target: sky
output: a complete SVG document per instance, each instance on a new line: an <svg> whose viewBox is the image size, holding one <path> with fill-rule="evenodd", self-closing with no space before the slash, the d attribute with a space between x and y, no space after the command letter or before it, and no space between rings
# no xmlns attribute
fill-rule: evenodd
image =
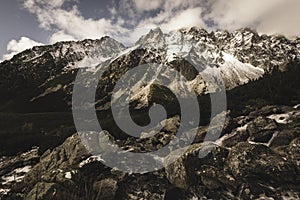
<svg viewBox="0 0 300 200"><path fill-rule="evenodd" d="M91 39L97 39L107 35L127 45L131 45L141 36L145 34L154 28L159 27L165 32L182 28L188 28L194 26L202 27L210 31L221 29L225 29L231 31L245 27L249 27L256 30L261 34L281 34L290 37L300 36L300 0L0 0L0 61L9 59L14 55L28 48L38 45L52 44L61 41Z"/></svg>

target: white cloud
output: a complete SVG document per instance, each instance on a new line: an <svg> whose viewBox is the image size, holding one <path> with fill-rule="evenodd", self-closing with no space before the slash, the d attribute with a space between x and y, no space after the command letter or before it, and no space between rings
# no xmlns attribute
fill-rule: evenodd
<svg viewBox="0 0 300 200"><path fill-rule="evenodd" d="M62 41L72 41L77 40L71 35L66 34L64 31L59 31L55 33L51 36L51 37L49 41L51 43L49 44L54 44L54 43Z"/></svg>
<svg viewBox="0 0 300 200"><path fill-rule="evenodd" d="M188 0L184 1L180 0L151 0L147 1L141 0L125 0L119 1L119 5L110 6L109 11L111 15L111 19L106 18L94 19L87 19L83 17L76 6L68 10L61 9L65 2L73 0L54 0L50 1L38 0L24 0L24 6L27 10L36 15L41 27L45 29L56 29L57 31L51 38L51 42L60 40L60 38L72 39L97 38L106 35L114 36L123 40L127 37L128 41L137 40L139 36L138 33L144 33L144 30L159 26L163 29L169 30L192 26L200 26L205 28L215 28L233 30L247 26L247 27L256 28L263 33L282 33L291 35L299 34L298 25L300 14L297 10L299 6L298 0L219 0ZM155 14L145 15L144 11L151 11L157 9L161 11ZM206 21L213 22L214 26L210 27L206 26ZM134 26L129 29L125 26L130 24ZM112 21L117 18L116 22Z"/></svg>
<svg viewBox="0 0 300 200"><path fill-rule="evenodd" d="M265 16L264 20L261 21L257 28L258 32L262 33L271 34L282 34L286 36L291 37L300 36L300 12L299 14L300 2L298 1L290 0L286 0L284 4L282 4L275 9L274 8L272 13L267 13L267 16Z"/></svg>
<svg viewBox="0 0 300 200"><path fill-rule="evenodd" d="M142 0L134 0L137 10L141 12L146 11L156 10L157 9L161 7L164 2L164 0L150 0L146 1Z"/></svg>
<svg viewBox="0 0 300 200"><path fill-rule="evenodd" d="M117 24L113 24L111 20L103 18L97 19L85 19L81 14L76 6L69 10L65 10L57 6L62 4L62 0L55 4L55 6L44 3L47 1L35 0L25 0L24 7L37 16L41 28L48 30L53 29L57 29L58 31L55 36L58 34L64 33L64 35L72 36L73 38L78 40L88 38L94 39L99 38L105 35L113 35L119 32L126 31L128 30Z"/></svg>
<svg viewBox="0 0 300 200"><path fill-rule="evenodd" d="M21 37L18 41L16 40L12 40L8 43L7 47L7 51L10 53L4 55L3 58L3 60L7 60L12 58L12 57L18 53L19 53L27 49L31 48L35 46L39 46L44 44L35 41L29 38L25 37Z"/></svg>
<svg viewBox="0 0 300 200"><path fill-rule="evenodd" d="M272 12L274 8L280 5L287 0L263 0L265 1L257 0L221 0L214 3L211 8L211 12L205 17L213 21L217 24L218 28L227 29L231 30L247 26L252 26L259 21L264 20L266 13Z"/></svg>
<svg viewBox="0 0 300 200"><path fill-rule="evenodd" d="M300 7L300 0L216 0L188 0L184 1L180 0L165 0L160 13L157 15L143 20L138 26L149 24L159 26L166 30L192 26L196 25L210 30L217 29L227 29L231 31L245 27L256 29L261 33L272 34L283 34L287 36L291 36L300 35L300 12L298 11ZM207 21L213 22L213 24L207 25Z"/></svg>
<svg viewBox="0 0 300 200"><path fill-rule="evenodd" d="M39 0L39 2L43 2L48 4L50 6L54 8L59 7L61 7L64 3L68 1L69 0L58 0L44 1Z"/></svg>
<svg viewBox="0 0 300 200"><path fill-rule="evenodd" d="M95 39L107 35L111 36L127 45L134 43L141 35L146 34L149 30L160 26L165 31L179 29L184 27L199 26L208 29L227 29L231 31L243 27L248 27L256 29L261 33L273 34L275 33L284 34L289 36L300 35L300 12L298 12L300 5L299 0L195 0L151 0L147 1L141 0L133 0L111 1L119 4L113 4L107 7L110 15L105 18L93 19L83 17L76 5L68 9L63 9L63 5L68 1L76 2L79 0L54 0L50 1L38 0L24 0L24 8L35 15L42 29L54 31L48 42L53 43L66 40L79 40L87 38ZM8 49L9 53L5 56L6 58L18 51L14 51L9 44ZM18 46L25 42L21 40L19 41L12 41ZM210 24L206 24L209 20Z"/></svg>
<svg viewBox="0 0 300 200"><path fill-rule="evenodd" d="M161 28L164 30L169 31L178 29L183 28L187 28L191 27L196 26L200 27L205 28L206 26L201 17L202 9L201 7L196 7L198 8L192 8L185 10L180 13L179 13L173 17L168 21L164 23L160 24Z"/></svg>
<svg viewBox="0 0 300 200"><path fill-rule="evenodd" d="M299 6L298 0L208 0L188 0L184 1L180 0L151 0L147 1L141 0L124 0L120 1L118 6L109 7L112 19L118 19L115 24L109 19L104 18L98 19L85 19L75 6L69 11L62 9L62 6L65 2L73 0L54 0L50 1L38 0L24 0L24 7L32 13L36 15L41 27L45 29L56 29L76 39L91 38L98 38L104 35L108 35L117 36L121 33L131 32L136 33L135 29L144 27L163 26L167 29L175 29L190 26L198 25L206 28L205 21L209 21L214 22L214 28L227 29L232 30L247 26L249 27L256 28L265 33L274 32L289 34L299 34L298 27L298 19L300 19L300 14L297 10ZM158 14L146 17L142 11L151 11L157 9L161 10ZM127 24L135 25L130 29L123 27Z"/></svg>
<svg viewBox="0 0 300 200"><path fill-rule="evenodd" d="M212 4L210 11L207 15L204 16L204 19L213 21L216 25L216 28L224 29L233 30L244 27L248 27L252 28L257 29L259 33L272 34L283 34L287 36L294 36L300 34L300 25L299 27L300 12L298 11L300 7L300 2L296 0L244 0L219 0Z"/></svg>

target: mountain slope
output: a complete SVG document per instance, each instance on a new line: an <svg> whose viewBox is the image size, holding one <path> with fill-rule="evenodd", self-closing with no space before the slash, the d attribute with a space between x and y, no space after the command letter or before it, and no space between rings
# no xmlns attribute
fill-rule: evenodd
<svg viewBox="0 0 300 200"><path fill-rule="evenodd" d="M106 37L99 40L86 40L79 42L68 42L58 43L52 46L36 47L19 54L11 60L0 64L1 79L0 92L3 97L1 110L12 111L53 111L69 110L71 101L72 88L78 68L84 68L91 73L98 71L97 67L104 62L108 63L101 67L105 72L104 82L110 86L100 84L98 88L113 88L117 80L111 80L106 78L119 79L130 69L137 65L149 63L159 63L177 70L186 78L188 82L179 77L169 83L170 87L183 92L187 88L193 88L198 95L209 92L204 81L197 73L209 74L215 71L219 71L227 89L231 89L262 77L273 70L278 68L283 72L288 63L299 59L300 40L291 41L281 36L260 36L254 31L247 29L241 29L231 33L224 31L218 31L209 33L203 29L193 28L164 33L159 29L151 30L150 33L140 38L134 47L127 48L110 38ZM162 67L160 74L170 75L168 67ZM47 99L53 101L56 106L45 106ZM137 79L136 91L140 90L139 83ZM113 91L104 91L107 95ZM106 102L102 102L103 106Z"/></svg>

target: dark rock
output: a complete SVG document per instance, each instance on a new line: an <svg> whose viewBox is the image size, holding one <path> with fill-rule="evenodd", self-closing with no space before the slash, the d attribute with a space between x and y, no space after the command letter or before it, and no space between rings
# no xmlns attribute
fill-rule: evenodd
<svg viewBox="0 0 300 200"><path fill-rule="evenodd" d="M225 134L224 138L225 136L226 138L222 141L222 145L226 147L232 147L236 145L240 142L244 142L249 138L249 134L247 130L245 129L247 128L241 128L236 130L235 129L232 133L231 132L227 138Z"/></svg>
<svg viewBox="0 0 300 200"><path fill-rule="evenodd" d="M164 199L165 193L167 191L168 187L169 184L167 180L159 170L158 172L150 173L142 175L132 175L127 178L126 178L118 183L119 188L118 188L116 197L115 199L125 200L128 199L142 199L149 200Z"/></svg>
<svg viewBox="0 0 300 200"><path fill-rule="evenodd" d="M186 191L180 188L176 187L172 188L171 188L166 191L164 196L164 200L179 200L188 199L187 195L188 195Z"/></svg>
<svg viewBox="0 0 300 200"><path fill-rule="evenodd" d="M300 172L300 139L299 137L295 139L290 143L290 144L286 146L282 146L275 148L274 147L274 152L275 151L281 155L281 156L286 158L287 159L292 161L297 169L298 173ZM296 177L298 178L299 181L300 179L300 177Z"/></svg>
<svg viewBox="0 0 300 200"><path fill-rule="evenodd" d="M118 188L117 183L118 182L112 179L105 179L94 183L93 188L94 186L94 190L97 195L96 199L102 199L111 200L115 199L116 192Z"/></svg>
<svg viewBox="0 0 300 200"><path fill-rule="evenodd" d="M296 175L295 169L293 163L284 159L278 154L271 150L267 147L263 145L257 145L246 143L241 143L236 146L232 148L229 154L228 161L228 165L232 171L233 175L238 179L251 180L257 179L281 182L294 182Z"/></svg>
<svg viewBox="0 0 300 200"><path fill-rule="evenodd" d="M55 187L55 183L38 182L31 191L26 195L24 199L26 200L30 200L34 199L39 200L50 199L48 198L54 199L54 198L56 195L57 188Z"/></svg>
<svg viewBox="0 0 300 200"><path fill-rule="evenodd" d="M31 169L31 168L39 162L39 157L38 148L33 148L32 150L22 153L19 154L15 156L2 157L0 160L0 199L2 199L2 195L8 193L14 186L16 184L22 181L24 177Z"/></svg>
<svg viewBox="0 0 300 200"><path fill-rule="evenodd" d="M205 158L199 159L199 151L204 147L203 144L195 144L190 147L183 156L173 163L172 163L165 168L168 180L174 185L179 188L188 189L191 185L206 184L210 187L216 187L221 181L217 180L219 175L219 170L223 170L224 164L228 154L228 151L225 149L220 147L212 148L212 151ZM217 169L216 173L211 170L207 173L206 169L211 167L212 165ZM167 160L177 153L173 152L176 153L168 156ZM204 180L201 184L201 177ZM208 167L202 167L206 165Z"/></svg>
<svg viewBox="0 0 300 200"><path fill-rule="evenodd" d="M254 134L256 135L252 135L249 139L251 141L261 143L268 143L272 137L274 133L274 131L272 130L268 130L264 131L259 131L261 132Z"/></svg>
<svg viewBox="0 0 300 200"><path fill-rule="evenodd" d="M249 123L247 129L249 132L250 136L252 136L262 131L271 130L275 130L277 127L276 122L270 119L260 116L253 121Z"/></svg>
<svg viewBox="0 0 300 200"><path fill-rule="evenodd" d="M249 140L251 141L263 143L267 143L272 137L277 127L277 126L276 122L271 119L270 119L260 116L249 123L247 127L247 131L248 131L250 136Z"/></svg>
<svg viewBox="0 0 300 200"><path fill-rule="evenodd" d="M32 149L32 150L18 155L13 157L11 156L2 158L0 164L0 177L16 169L16 168L20 168L28 165L31 166L36 165L34 164L38 163L40 157L38 153L38 149Z"/></svg>
<svg viewBox="0 0 300 200"><path fill-rule="evenodd" d="M273 105L271 106L265 106L262 108L258 110L254 111L249 114L249 116L255 117L259 116L263 116L265 117L273 114L277 114L281 112L281 111L280 107Z"/></svg>
<svg viewBox="0 0 300 200"><path fill-rule="evenodd" d="M272 148L276 148L276 147L289 145L294 138L299 137L300 130L299 128L293 129L286 128L288 129L284 129L278 132L276 133L278 134L274 134L274 137L270 143L270 147Z"/></svg>

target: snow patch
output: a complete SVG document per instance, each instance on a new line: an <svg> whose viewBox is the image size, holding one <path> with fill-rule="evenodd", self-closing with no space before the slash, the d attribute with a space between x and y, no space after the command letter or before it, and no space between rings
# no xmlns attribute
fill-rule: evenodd
<svg viewBox="0 0 300 200"><path fill-rule="evenodd" d="M29 172L31 170L32 166L27 166L19 168L18 168L14 170L8 174L2 177L1 176L2 181L2 185L7 185L13 182L21 182L25 176L25 174Z"/></svg>
<svg viewBox="0 0 300 200"><path fill-rule="evenodd" d="M58 86L48 88L44 91L45 92L39 95L40 96L35 97L30 100L31 102L36 100L37 99L41 98L50 94L53 93L57 92L62 89L63 86L60 84L56 85Z"/></svg>
<svg viewBox="0 0 300 200"><path fill-rule="evenodd" d="M26 167L19 168L14 170L14 172L18 174L21 173L27 173L31 170L32 166L24 166Z"/></svg>
<svg viewBox="0 0 300 200"><path fill-rule="evenodd" d="M300 104L296 105L292 108L296 109L299 109L300 108Z"/></svg>
<svg viewBox="0 0 300 200"><path fill-rule="evenodd" d="M242 132L247 130L248 124L245 125L241 127L238 127L237 130L238 131Z"/></svg>
<svg viewBox="0 0 300 200"><path fill-rule="evenodd" d="M82 161L79 165L80 169L81 168L87 164L98 161L102 162L106 162L100 157L102 156L91 156L85 160Z"/></svg>
<svg viewBox="0 0 300 200"><path fill-rule="evenodd" d="M277 123L282 124L288 124L290 122L289 117L290 119L290 115L288 114L273 114L275 115L271 115L266 118L268 118L276 121Z"/></svg>
<svg viewBox="0 0 300 200"><path fill-rule="evenodd" d="M66 180L67 179L71 179L72 177L72 173L70 172L66 172L65 175Z"/></svg>
<svg viewBox="0 0 300 200"><path fill-rule="evenodd" d="M0 194L4 195L9 194L7 193L11 190L9 189L0 189Z"/></svg>
<svg viewBox="0 0 300 200"><path fill-rule="evenodd" d="M67 172L65 174L65 178L68 179L72 179L72 176L78 172L75 170L71 170L73 171Z"/></svg>
<svg viewBox="0 0 300 200"><path fill-rule="evenodd" d="M221 75L222 75L225 81L226 88L231 89L237 86L245 84L249 82L249 81L256 80L264 75L265 71L262 69L258 67L254 67L254 66L248 63L243 63L233 56L227 53L224 52L222 53L225 63L220 66L221 71Z"/></svg>

